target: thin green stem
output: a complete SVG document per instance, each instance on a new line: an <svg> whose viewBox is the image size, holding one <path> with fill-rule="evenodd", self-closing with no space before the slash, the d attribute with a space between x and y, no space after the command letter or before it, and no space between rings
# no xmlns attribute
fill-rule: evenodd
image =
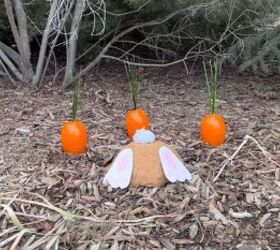
<svg viewBox="0 0 280 250"><path fill-rule="evenodd" d="M137 91L134 87L133 89L133 94L132 95L133 101L134 109L137 109Z"/></svg>
<svg viewBox="0 0 280 250"><path fill-rule="evenodd" d="M79 91L81 79L80 77L79 79L75 85L74 92L73 90L72 105L72 114L71 116L73 121L76 120L78 107L78 101Z"/></svg>
<svg viewBox="0 0 280 250"><path fill-rule="evenodd" d="M139 93L139 84L140 86L139 74L134 66L128 65L125 64L126 73L129 84L130 90L131 95L134 109L137 109L137 104Z"/></svg>
<svg viewBox="0 0 280 250"><path fill-rule="evenodd" d="M203 63L205 78L206 83L208 90L209 97L211 104L211 113L214 114L216 113L217 92L218 83L220 71L220 66L216 59L212 64L211 60L208 64L209 64L209 76L208 74L206 66L204 62Z"/></svg>

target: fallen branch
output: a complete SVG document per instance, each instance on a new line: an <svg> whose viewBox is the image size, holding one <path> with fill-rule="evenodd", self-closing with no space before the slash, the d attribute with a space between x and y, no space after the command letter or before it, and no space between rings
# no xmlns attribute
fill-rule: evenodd
<svg viewBox="0 0 280 250"><path fill-rule="evenodd" d="M55 14L59 5L59 1L58 0L54 0L51 4L51 6L46 25L45 27L43 36L42 41L40 45L40 50L38 59L36 67L36 71L32 81L33 86L37 87L39 86L43 71L43 70L45 63L45 57L47 50L49 37L51 33L52 29L53 21L54 16L55 18Z"/></svg>
<svg viewBox="0 0 280 250"><path fill-rule="evenodd" d="M236 150L232 155L232 156L225 160L221 166L221 167L218 173L214 179L213 182L216 182L217 180L220 176L226 167L237 155L244 146L249 140L253 141L265 156L270 156L271 154L262 147L261 146L256 139L251 136L247 135L244 138L244 139L237 149Z"/></svg>

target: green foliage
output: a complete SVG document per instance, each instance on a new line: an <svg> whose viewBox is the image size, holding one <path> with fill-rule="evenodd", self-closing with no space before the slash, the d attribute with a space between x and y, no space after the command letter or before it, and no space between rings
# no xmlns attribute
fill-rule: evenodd
<svg viewBox="0 0 280 250"><path fill-rule="evenodd" d="M50 4L48 1L32 1L32 3L31 4L29 0L23 0L23 4L27 17L28 25L28 29L30 41L31 41L38 36L40 36L40 32L44 29L46 18L47 20L48 11ZM9 23L6 12L4 1L0 1L0 40L6 43L10 44L14 42L13 39L10 28Z"/></svg>
<svg viewBox="0 0 280 250"><path fill-rule="evenodd" d="M26 13L28 17L28 26L30 38L31 42L35 37L41 36L41 33L45 27L46 21L47 20L50 6L50 1L33 1L31 5L29 0L23 0Z"/></svg>
<svg viewBox="0 0 280 250"><path fill-rule="evenodd" d="M129 90L132 98L133 104L134 109L137 109L137 100L139 96L140 78L140 74L139 67L134 66L129 64L125 64L125 66L126 74L129 85Z"/></svg>
<svg viewBox="0 0 280 250"><path fill-rule="evenodd" d="M141 8L141 10L137 15L139 18L140 16L144 19L149 19L152 17L154 18L164 14L170 13L172 11L176 9L177 2L176 0L172 1L168 0L153 0L149 1L145 0L137 0L139 1L131 0L125 0L124 3L128 6L129 10L133 11L138 10ZM148 4L145 3L149 2L148 3Z"/></svg>
<svg viewBox="0 0 280 250"><path fill-rule="evenodd" d="M280 26L271 30L269 30L251 35L243 39L242 43L238 43L233 46L229 49L229 53L233 59L238 57L238 59L236 62L239 66L239 72L250 71L257 73L269 74L276 73L280 73Z"/></svg>
<svg viewBox="0 0 280 250"><path fill-rule="evenodd" d="M279 14L280 0L217 0L216 3L206 8L192 8L173 18L162 25L133 31L123 39L132 43L117 43L113 45L121 49L130 49L134 43L145 41L145 45L152 45L148 47L140 46L138 50L133 50L132 53L162 61L184 56L191 48L195 48L194 55L196 51L206 50L211 46L211 51L222 54L226 52L231 55L230 61L240 64L240 71L249 70L267 72L275 70L279 72L280 64L279 40L280 32L278 27L266 30L262 27L266 24L271 23ZM209 3L214 0L140 0L107 0L106 5L107 15L105 32L96 36L92 32L94 26L96 32L102 30L102 23L96 15L94 24L94 18L88 11L82 19L78 45L78 56L83 55L86 51L91 50L77 62L82 63L93 60L99 53L107 42L120 31L135 24L149 21L163 17L177 10ZM28 27L30 35L30 42L40 40L50 6L50 2L45 0L37 1L23 0L28 19ZM0 0L0 40L10 45L14 43L5 11L4 3ZM226 38L223 42L219 42L220 36L225 33ZM118 49L113 49L108 53L119 53ZM201 56L214 56L208 53ZM63 45L59 51L65 51ZM89 0L94 4L97 0Z"/></svg>
<svg viewBox="0 0 280 250"><path fill-rule="evenodd" d="M233 45L228 48L229 59L228 61L233 64L238 66L239 72L251 72L256 73L267 74L280 73L280 27L279 23L280 5L280 1L274 1L268 2L271 4L265 7L270 10L270 13L267 12L263 17L258 19L255 23L255 27L251 32L239 35L240 39L236 41Z"/></svg>

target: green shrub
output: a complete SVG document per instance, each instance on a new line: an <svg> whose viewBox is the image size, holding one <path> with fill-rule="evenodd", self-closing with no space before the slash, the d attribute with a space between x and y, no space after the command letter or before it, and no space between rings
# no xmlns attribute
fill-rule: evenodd
<svg viewBox="0 0 280 250"><path fill-rule="evenodd" d="M157 27L150 27L132 32L123 39L135 42L140 42L153 35L153 38L147 40L147 44L159 47L163 50L150 49L141 47L133 52L160 60L169 59L178 56L182 57L191 48L195 47L194 52L212 47L213 51L222 55L227 54L229 60L239 66L240 71L248 70L268 72L279 71L279 28L264 29L264 25L273 21L275 16L279 16L280 0L221 0L206 8L193 9L176 16L164 24ZM82 21L78 45L78 56L81 55L102 38L102 39L80 62L93 60L99 53L105 44L116 34L116 30L120 31L129 26L139 23L150 21L167 15L177 10L196 5L208 4L212 0L173 0L152 0L145 4L148 0L107 0L106 5L108 11L105 30L103 34L97 36L92 34L93 20L93 15L85 15ZM39 1L23 0L28 19L28 26L31 42L40 40L51 2L45 0ZM3 1L0 1L0 40L12 45L13 40L6 15ZM96 30L102 30L102 23L96 19ZM125 45L115 44L121 48L126 49L132 46L129 42ZM222 34L227 38L221 42L217 43ZM211 53L205 54L201 56L211 56ZM117 50L111 51L111 53L118 53ZM60 51L65 51L62 45ZM91 0L94 4L97 0Z"/></svg>

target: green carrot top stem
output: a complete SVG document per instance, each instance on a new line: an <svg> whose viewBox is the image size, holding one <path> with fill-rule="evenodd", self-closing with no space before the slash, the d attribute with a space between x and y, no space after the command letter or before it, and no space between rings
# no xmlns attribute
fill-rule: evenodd
<svg viewBox="0 0 280 250"><path fill-rule="evenodd" d="M139 71L138 73L136 67L128 64L125 64L126 73L129 84L131 96L132 97L133 105L134 109L137 109L137 103L139 95L139 84L140 86Z"/></svg>
<svg viewBox="0 0 280 250"><path fill-rule="evenodd" d="M214 114L216 113L216 108L217 94L218 80L220 72L220 66L216 59L212 63L211 61L208 63L209 67L209 74L208 76L207 68L205 62L203 62L204 71L206 84L208 89L209 96L211 104L211 113Z"/></svg>
<svg viewBox="0 0 280 250"><path fill-rule="evenodd" d="M79 78L78 82L76 82L73 93L72 102L72 114L71 116L73 121L76 120L78 107L78 102L79 90L81 79L82 78Z"/></svg>

